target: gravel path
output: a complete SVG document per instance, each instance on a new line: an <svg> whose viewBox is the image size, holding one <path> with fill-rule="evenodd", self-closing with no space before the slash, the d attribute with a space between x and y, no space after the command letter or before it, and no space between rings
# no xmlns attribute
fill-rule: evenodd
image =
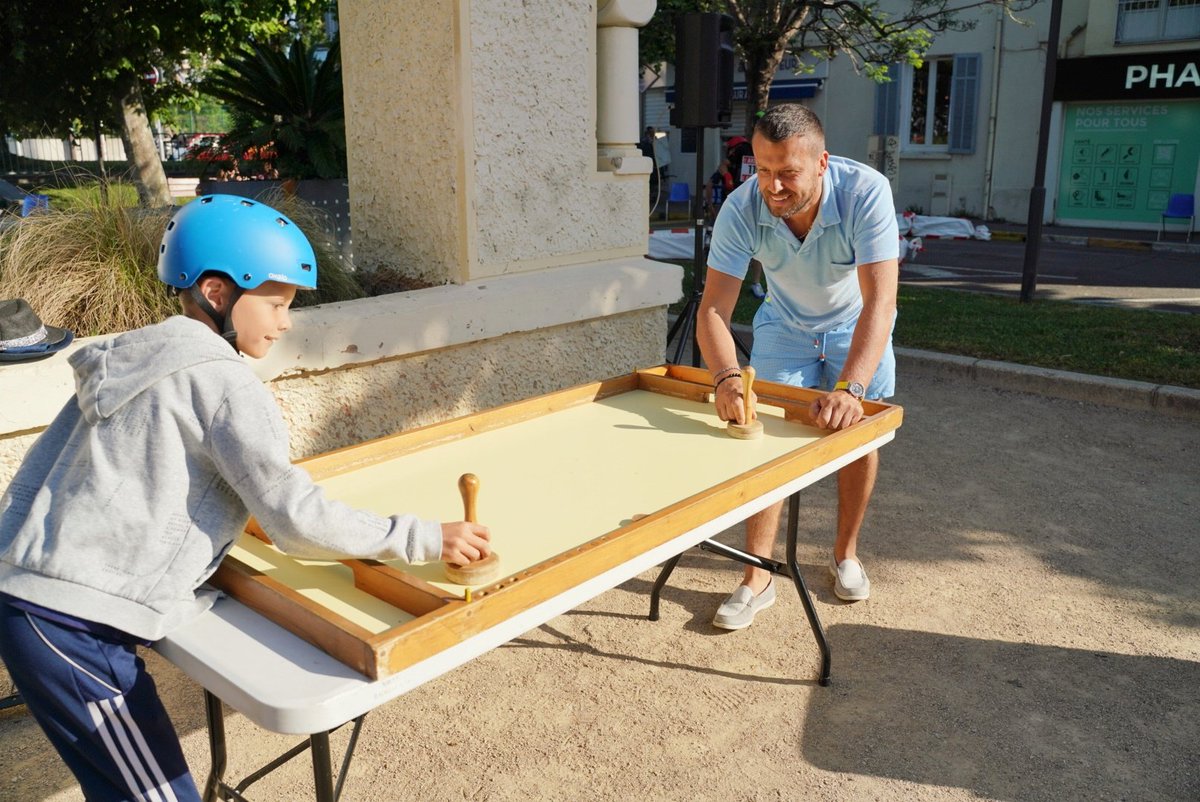
<svg viewBox="0 0 1200 802"><path fill-rule="evenodd" d="M685 557L664 596L662 621L644 620L653 571L368 715L343 799L350 800L459 799L668 800L1200 800L1200 429L1194 421L993 389L911 366L901 377L906 420L895 442L884 448L881 476L859 550L872 578L872 599L848 606L833 598L826 566L834 526L832 481L807 490L801 515L801 562L833 645L833 686L815 685L817 657L798 599L787 593L748 630L728 634L710 628L711 613L738 580L736 566L696 550ZM72 778L21 709L0 713L0 800L79 800ZM200 689L152 654L149 659L200 781L209 767ZM231 775L241 777L288 747L293 739L261 731L230 711ZM308 762L299 760L250 789L253 800L311 799ZM721 538L740 541L739 528Z"/></svg>

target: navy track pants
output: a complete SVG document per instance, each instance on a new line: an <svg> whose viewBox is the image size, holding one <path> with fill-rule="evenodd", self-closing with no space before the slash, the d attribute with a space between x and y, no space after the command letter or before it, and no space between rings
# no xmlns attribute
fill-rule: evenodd
<svg viewBox="0 0 1200 802"><path fill-rule="evenodd" d="M88 802L123 802L127 800L152 800L156 802L197 802L200 798L184 759L178 738L135 646L63 626L0 602L0 654L27 706L78 781Z"/></svg>

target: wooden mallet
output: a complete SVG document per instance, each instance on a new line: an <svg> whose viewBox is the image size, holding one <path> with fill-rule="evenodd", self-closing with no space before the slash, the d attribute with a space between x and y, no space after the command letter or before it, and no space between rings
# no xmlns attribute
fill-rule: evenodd
<svg viewBox="0 0 1200 802"><path fill-rule="evenodd" d="M746 440L760 438L763 433L763 426L761 421L752 418L752 411L751 394L755 376L755 368L748 366L742 370L743 390L743 418L746 422L741 424L731 421L727 425L727 433L734 438Z"/></svg>
<svg viewBox="0 0 1200 802"><path fill-rule="evenodd" d="M499 575L500 567L499 557L493 550L486 558L463 565L447 562L443 564L445 576L452 582L467 586L484 584L492 581ZM476 513L476 502L480 480L473 474L468 473L461 476L458 483L464 506L464 520L473 523L477 522Z"/></svg>

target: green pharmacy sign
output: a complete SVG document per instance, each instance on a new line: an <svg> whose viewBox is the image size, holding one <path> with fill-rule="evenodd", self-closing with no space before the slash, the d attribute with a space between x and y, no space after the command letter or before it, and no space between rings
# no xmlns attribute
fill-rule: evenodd
<svg viewBox="0 0 1200 802"><path fill-rule="evenodd" d="M1069 104L1064 115L1064 138L1056 217L1060 221L1086 221L1148 223L1156 226L1171 194L1195 192L1200 150L1200 101L1143 102Z"/></svg>

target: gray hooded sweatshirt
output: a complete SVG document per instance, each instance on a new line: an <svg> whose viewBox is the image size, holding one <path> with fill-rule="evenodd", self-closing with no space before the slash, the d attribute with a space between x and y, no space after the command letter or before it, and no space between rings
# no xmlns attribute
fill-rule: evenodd
<svg viewBox="0 0 1200 802"><path fill-rule="evenodd" d="M103 624L152 641L210 606L215 594L196 591L216 569L252 514L282 551L306 558L399 558L412 563L440 558L441 525L402 514L386 518L327 499L305 471L290 464L287 430L274 397L228 344L200 322L179 316L81 349L71 356L77 391L30 450L0 502L0 592L86 620Z"/></svg>

